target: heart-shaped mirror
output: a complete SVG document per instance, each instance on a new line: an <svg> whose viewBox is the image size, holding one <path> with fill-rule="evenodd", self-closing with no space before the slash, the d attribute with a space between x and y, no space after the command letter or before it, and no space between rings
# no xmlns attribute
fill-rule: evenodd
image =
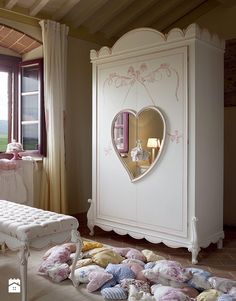
<svg viewBox="0 0 236 301"><path fill-rule="evenodd" d="M150 106L144 108L138 112L131 110L121 110L113 119L111 128L112 142L117 155L128 173L132 182L139 180L151 170L156 164L162 151L165 139L166 131L166 123L163 115L157 107Z"/></svg>

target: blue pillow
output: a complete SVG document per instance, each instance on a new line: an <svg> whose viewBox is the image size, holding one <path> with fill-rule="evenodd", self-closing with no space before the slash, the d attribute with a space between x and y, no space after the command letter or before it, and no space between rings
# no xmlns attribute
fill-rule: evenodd
<svg viewBox="0 0 236 301"><path fill-rule="evenodd" d="M144 269L152 269L156 264L157 263L153 262L149 261L151 262L146 263L144 267Z"/></svg>
<svg viewBox="0 0 236 301"><path fill-rule="evenodd" d="M216 300L219 301L236 301L236 298L228 294L223 294Z"/></svg>
<svg viewBox="0 0 236 301"><path fill-rule="evenodd" d="M120 287L112 287L108 288L105 288L101 290L101 293L103 297L107 299L120 300L127 299L128 295L128 294L125 290Z"/></svg>
<svg viewBox="0 0 236 301"><path fill-rule="evenodd" d="M115 279L117 283L120 283L122 279L129 278L135 279L136 278L135 274L131 269L131 268L123 264L113 264L109 263L106 268L105 271L112 274L114 279Z"/></svg>
<svg viewBox="0 0 236 301"><path fill-rule="evenodd" d="M114 275L112 279L108 281L104 284L103 285L101 288L101 290L105 288L112 287L116 285L117 283L115 279L114 280Z"/></svg>
<svg viewBox="0 0 236 301"><path fill-rule="evenodd" d="M209 289L211 289L211 286L209 282L208 283L208 278L212 276L212 273L209 272L202 269L196 268L186 268L186 272L187 271L192 273L192 278L186 283L199 291L203 291Z"/></svg>

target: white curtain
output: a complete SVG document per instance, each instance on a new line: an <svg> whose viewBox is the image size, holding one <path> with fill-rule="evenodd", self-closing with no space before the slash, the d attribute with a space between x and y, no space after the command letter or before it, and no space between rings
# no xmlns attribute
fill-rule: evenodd
<svg viewBox="0 0 236 301"><path fill-rule="evenodd" d="M44 95L46 119L47 141L47 156L43 162L43 169L44 175L42 179L41 202L41 206L43 209L62 213L67 213L65 167L65 152L64 125L66 89L66 76L67 54L67 46L68 26L49 20L43 20L39 22L42 30L44 61Z"/></svg>

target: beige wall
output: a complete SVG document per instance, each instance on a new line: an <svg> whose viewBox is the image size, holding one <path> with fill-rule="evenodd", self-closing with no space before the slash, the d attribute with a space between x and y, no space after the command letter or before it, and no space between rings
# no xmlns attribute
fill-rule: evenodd
<svg viewBox="0 0 236 301"><path fill-rule="evenodd" d="M225 139L224 146L224 224L232 225L236 225L236 187L235 183L236 161L236 141L235 137L236 125L236 107L225 107L224 124L225 126L224 131ZM236 24L236 7L234 1L234 7L217 8L201 17L195 21L202 27L209 28L209 31L216 33L225 39L232 39L236 38L236 30L235 32Z"/></svg>
<svg viewBox="0 0 236 301"><path fill-rule="evenodd" d="M225 138L224 149L224 223L230 225L236 225L236 166L236 134L235 136L236 130L236 107L226 107L225 110L224 134Z"/></svg>
<svg viewBox="0 0 236 301"><path fill-rule="evenodd" d="M220 36L225 39L231 39L236 37L236 30L235 32L236 24L236 11L235 0L234 3L234 7L217 7L213 10L197 19L196 22L197 23L202 27L207 28L210 32L215 33L216 33Z"/></svg>
<svg viewBox="0 0 236 301"><path fill-rule="evenodd" d="M91 152L92 120L91 116L92 112L92 68L90 62L90 49L100 48L96 44L69 37L68 42L67 99L66 140L66 153L67 183L67 191L70 214L86 211L88 207L87 199L91 197ZM33 26L0 18L0 23L5 24L28 34L38 40L42 40L40 27ZM43 56L42 46L23 56L23 60L29 60L41 57ZM17 55L13 52L4 48L0 48L0 54Z"/></svg>
<svg viewBox="0 0 236 301"><path fill-rule="evenodd" d="M95 44L83 41L69 36L68 55L67 100L66 141L66 160L68 176L67 180L69 207L70 213L76 213L85 211L88 207L87 200L91 195L91 151L92 147L91 142L91 137L92 89L92 81L91 66L89 56L89 49L101 48ZM236 107L225 108L225 171L224 214L225 223L230 224L236 224L235 212L236 208L235 200L236 196L236 186L234 183L234 172L236 169L236 161L235 157L236 143L234 138L234 134L236 129ZM236 38L236 7L221 9L217 8L196 20L202 27L205 27L227 39ZM12 26L34 37L41 41L41 28L0 18L0 23ZM22 59L30 59L42 56L42 50L38 49L27 55Z"/></svg>
<svg viewBox="0 0 236 301"><path fill-rule="evenodd" d="M67 102L66 133L66 156L68 179L67 185L68 191L70 213L77 213L86 211L88 207L87 199L92 197L91 193L92 183L91 167L92 165L92 67L90 63L90 49L101 48L95 44L79 40L75 38L69 37L68 54L68 67L67 90Z"/></svg>

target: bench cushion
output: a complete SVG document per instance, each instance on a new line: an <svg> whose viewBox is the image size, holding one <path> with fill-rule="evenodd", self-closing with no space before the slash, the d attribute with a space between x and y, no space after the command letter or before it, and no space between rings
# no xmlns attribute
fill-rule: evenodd
<svg viewBox="0 0 236 301"><path fill-rule="evenodd" d="M43 210L20 204L11 202L4 200L0 200L0 232L1 232L16 238L21 241L26 242L31 240L35 238L39 238L48 235L50 235L61 232L69 231L73 229L77 230L79 224L78 223L77 219L71 216Z"/></svg>

